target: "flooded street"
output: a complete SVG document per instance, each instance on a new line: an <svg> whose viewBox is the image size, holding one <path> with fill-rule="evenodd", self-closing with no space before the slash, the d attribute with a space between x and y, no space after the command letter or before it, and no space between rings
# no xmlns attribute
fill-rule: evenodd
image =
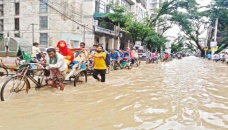
<svg viewBox="0 0 228 130"><path fill-rule="evenodd" d="M107 76L107 83L103 83L97 82L90 76L87 84L78 85L76 88L69 84L63 92L50 88L45 88L38 91L31 89L28 94L22 93L14 99L0 103L0 130L91 130L114 130L118 129L123 130L210 130L222 130L228 129L228 74L228 66L220 62L218 63L195 57L187 57L180 60L175 59L171 62L147 65L143 62L140 68L135 67L131 70L122 70L112 71Z"/></svg>

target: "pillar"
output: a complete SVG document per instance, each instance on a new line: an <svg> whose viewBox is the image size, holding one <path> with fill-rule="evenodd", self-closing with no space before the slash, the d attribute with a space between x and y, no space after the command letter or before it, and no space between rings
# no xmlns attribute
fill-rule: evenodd
<svg viewBox="0 0 228 130"><path fill-rule="evenodd" d="M99 44L101 44L105 50L106 46L105 37L103 36L101 37L99 37Z"/></svg>
<svg viewBox="0 0 228 130"><path fill-rule="evenodd" d="M117 43L116 50L117 48L119 51L120 47L121 42L120 44L121 40L119 39L118 38Z"/></svg>
<svg viewBox="0 0 228 130"><path fill-rule="evenodd" d="M109 38L108 49L114 49L114 40L115 42L114 38L111 38L110 40Z"/></svg>
<svg viewBox="0 0 228 130"><path fill-rule="evenodd" d="M114 49L118 49L118 40L116 38L114 41Z"/></svg>

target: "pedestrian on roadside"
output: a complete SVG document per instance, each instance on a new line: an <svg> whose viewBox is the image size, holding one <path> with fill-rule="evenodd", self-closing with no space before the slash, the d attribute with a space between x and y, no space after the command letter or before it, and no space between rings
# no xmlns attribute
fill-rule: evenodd
<svg viewBox="0 0 228 130"><path fill-rule="evenodd" d="M93 45L93 49L90 50L90 54L93 55L95 54L97 49L98 45Z"/></svg>
<svg viewBox="0 0 228 130"><path fill-rule="evenodd" d="M39 59L44 58L43 54L42 53L39 48L39 43L35 42L34 44L33 42L32 51L32 57L31 61L36 63L36 61L37 63Z"/></svg>
<svg viewBox="0 0 228 130"><path fill-rule="evenodd" d="M93 55L90 56L94 59L94 64L93 77L98 81L105 82L106 69L107 69L106 63L105 58L106 60L106 54L107 53L103 52L103 48L102 46L98 46L97 49L96 53ZM99 74L101 78L98 77Z"/></svg>

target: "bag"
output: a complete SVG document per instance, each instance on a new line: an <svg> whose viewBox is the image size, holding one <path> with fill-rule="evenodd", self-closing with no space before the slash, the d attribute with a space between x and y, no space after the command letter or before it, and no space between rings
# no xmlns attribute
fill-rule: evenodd
<svg viewBox="0 0 228 130"><path fill-rule="evenodd" d="M107 66L109 66L111 63L110 57L111 57L109 53L106 53L106 56L105 61Z"/></svg>

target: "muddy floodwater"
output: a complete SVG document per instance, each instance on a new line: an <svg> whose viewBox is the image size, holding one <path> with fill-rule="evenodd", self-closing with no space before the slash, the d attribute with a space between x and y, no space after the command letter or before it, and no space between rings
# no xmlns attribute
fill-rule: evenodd
<svg viewBox="0 0 228 130"><path fill-rule="evenodd" d="M175 59L171 62L154 64L147 65L143 62L139 68L135 67L130 70L116 70L107 75L107 82L103 83L97 82L90 76L87 84L78 85L76 88L71 85L67 85L64 92L50 88L44 88L38 91L31 89L28 94L23 93L10 100L4 102L0 102L0 130L223 130L228 129L228 66L219 62L217 63L195 57L187 57L180 60ZM2 84L5 79L0 79Z"/></svg>

